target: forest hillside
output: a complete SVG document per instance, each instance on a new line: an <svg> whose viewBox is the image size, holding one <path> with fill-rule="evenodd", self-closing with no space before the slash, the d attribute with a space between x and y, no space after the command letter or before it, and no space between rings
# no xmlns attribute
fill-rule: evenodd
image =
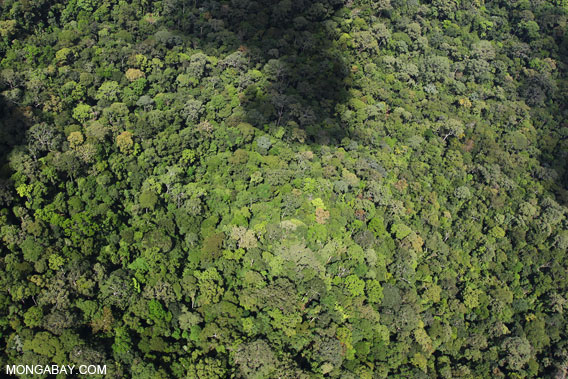
<svg viewBox="0 0 568 379"><path fill-rule="evenodd" d="M158 378L566 378L568 374L568 76L568 3L564 0L161 0L0 0L0 365L107 365L107 377Z"/></svg>

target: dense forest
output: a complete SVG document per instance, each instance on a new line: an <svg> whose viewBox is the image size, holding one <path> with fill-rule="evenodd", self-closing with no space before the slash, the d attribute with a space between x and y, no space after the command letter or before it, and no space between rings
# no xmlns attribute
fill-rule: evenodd
<svg viewBox="0 0 568 379"><path fill-rule="evenodd" d="M566 378L568 374L568 159L568 3L564 0L161 0L0 0L0 364L107 364L108 377L187 378Z"/></svg>

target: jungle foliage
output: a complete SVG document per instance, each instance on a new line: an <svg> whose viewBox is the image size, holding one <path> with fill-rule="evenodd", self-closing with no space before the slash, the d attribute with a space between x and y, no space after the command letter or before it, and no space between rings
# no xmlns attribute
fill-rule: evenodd
<svg viewBox="0 0 568 379"><path fill-rule="evenodd" d="M566 377L568 370L568 235L566 169L568 145L567 35L568 6L564 0L467 1L451 0L0 0L0 315L1 364L107 364L110 377L159 378L413 378Z"/></svg>

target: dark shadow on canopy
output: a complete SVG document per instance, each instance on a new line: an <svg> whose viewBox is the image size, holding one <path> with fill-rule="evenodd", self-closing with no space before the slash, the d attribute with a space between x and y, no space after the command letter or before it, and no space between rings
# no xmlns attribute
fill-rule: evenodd
<svg viewBox="0 0 568 379"><path fill-rule="evenodd" d="M243 114L236 116L258 128L281 130L289 140L322 144L339 143L348 133L336 116L338 105L348 101L347 88L350 76L350 66L343 56L341 49L333 43L337 32L333 17L344 4L337 0L317 1L305 0L295 1L285 0L278 2L266 0L249 1L243 0L234 1L212 2L194 12L188 7L179 6L165 21L171 27L178 30L190 38L194 47L205 51L225 51L227 55L218 64L237 69L243 66L252 67L263 72L266 82L251 82L249 77L243 77L240 84L240 101Z"/></svg>

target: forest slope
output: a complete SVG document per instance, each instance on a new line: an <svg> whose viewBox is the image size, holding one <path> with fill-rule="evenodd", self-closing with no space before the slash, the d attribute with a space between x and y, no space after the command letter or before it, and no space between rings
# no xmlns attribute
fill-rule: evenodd
<svg viewBox="0 0 568 379"><path fill-rule="evenodd" d="M106 364L111 377L272 378L564 377L568 369L568 265L567 174L568 98L566 71L568 6L562 1L342 0L225 1L203 0L4 0L0 2L0 312L1 364Z"/></svg>

